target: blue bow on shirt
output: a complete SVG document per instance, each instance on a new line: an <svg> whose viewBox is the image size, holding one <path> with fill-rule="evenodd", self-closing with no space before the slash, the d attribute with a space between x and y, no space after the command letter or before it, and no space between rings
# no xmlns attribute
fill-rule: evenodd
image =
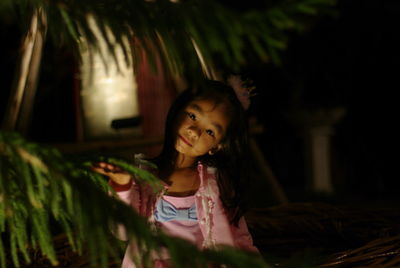
<svg viewBox="0 0 400 268"><path fill-rule="evenodd" d="M196 206L194 203L192 207L185 209L178 209L176 208L170 203L161 198L157 203L155 214L155 218L157 221L162 222L174 220L189 220L196 221L197 219Z"/></svg>

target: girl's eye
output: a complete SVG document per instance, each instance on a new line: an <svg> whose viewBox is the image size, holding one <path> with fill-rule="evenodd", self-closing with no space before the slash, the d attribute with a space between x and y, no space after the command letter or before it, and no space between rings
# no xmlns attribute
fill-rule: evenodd
<svg viewBox="0 0 400 268"><path fill-rule="evenodd" d="M196 116L192 113L189 112L187 113L189 118L194 121L196 118Z"/></svg>
<svg viewBox="0 0 400 268"><path fill-rule="evenodd" d="M207 131L206 129L206 133L211 136L214 137L215 135L213 131L208 129Z"/></svg>

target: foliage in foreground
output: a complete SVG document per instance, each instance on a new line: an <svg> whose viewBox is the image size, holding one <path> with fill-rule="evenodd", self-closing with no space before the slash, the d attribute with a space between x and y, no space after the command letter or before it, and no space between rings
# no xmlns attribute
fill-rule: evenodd
<svg viewBox="0 0 400 268"><path fill-rule="evenodd" d="M79 58L79 47L85 43L91 53L99 50L98 39L88 17L94 18L102 36L105 40L109 50L117 61L114 49L116 45L120 45L128 59L130 49L128 40L136 40L140 42L150 62L154 62L155 51L160 55L165 65L172 73L190 75L201 72L201 64L198 57L199 49L206 63L215 63L216 56L222 64L236 71L248 60L249 54L262 61L270 61L276 64L280 63L280 52L285 49L288 41L288 31L302 31L319 16L333 13L336 0L296 0L264 1L263 7L238 10L214 0L153 1L135 0L124 1L118 0L87 0L83 1L41 0L30 1L24 0L1 0L0 5L0 15L20 25L23 34L31 22L32 16L36 10L41 10L45 17L42 30L47 30L52 41L57 45L66 45L73 48ZM135 51L134 60L140 60L141 51Z"/></svg>
<svg viewBox="0 0 400 268"><path fill-rule="evenodd" d="M141 250L144 264L149 262L149 251L159 249L163 246L167 247L171 254L175 267L182 267L186 263L192 263L194 267L206 267L206 263L226 264L232 267L269 267L261 258L230 248L223 249L219 251L199 251L192 245L185 241L169 237L151 229L146 220L120 201L111 197L109 193L110 189L102 176L92 172L82 164L77 164L69 160L54 148L47 148L41 145L27 141L19 135L14 133L0 132L0 231L2 235L0 241L0 267L6 267L6 258L5 249L10 248L12 261L17 268L23 262L30 263L29 249L38 249L53 265L57 265L57 256L52 239L57 229L67 235L69 243L73 250L80 253L84 250L88 251L91 264L106 267L110 257L119 258L120 241L111 238L111 225L116 223L124 225L130 238L137 242ZM123 164L128 171L145 181L157 185L157 179L151 173L128 164L119 162ZM121 161L116 159L111 161Z"/></svg>

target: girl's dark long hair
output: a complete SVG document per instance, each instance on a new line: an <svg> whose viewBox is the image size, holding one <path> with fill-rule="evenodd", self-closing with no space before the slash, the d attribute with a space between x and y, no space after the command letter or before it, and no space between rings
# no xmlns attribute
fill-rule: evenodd
<svg viewBox="0 0 400 268"><path fill-rule="evenodd" d="M161 178L167 178L173 170L174 164L177 154L175 149L176 135L176 124L179 115L188 104L194 100L210 100L214 101L216 105L222 103L227 105L231 120L225 136L221 142L223 146L221 150L212 155L207 154L198 158L205 165L217 168L217 180L219 188L221 200L230 217L231 223L237 225L240 218L245 212L246 206L244 192L249 181L249 172L248 132L247 119L244 111L233 89L229 86L221 82L212 80L207 80L186 90L179 95L172 105L167 116L163 148L160 154L155 158L151 160L158 166Z"/></svg>

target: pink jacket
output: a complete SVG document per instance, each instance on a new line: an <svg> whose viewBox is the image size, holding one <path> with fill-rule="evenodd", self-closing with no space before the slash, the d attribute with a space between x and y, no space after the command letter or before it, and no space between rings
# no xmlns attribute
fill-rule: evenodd
<svg viewBox="0 0 400 268"><path fill-rule="evenodd" d="M244 218L240 219L238 227L231 225L229 221L219 197L219 191L215 176L216 168L207 167L199 162L198 169L200 180L200 187L196 194L195 199L197 210L197 217L199 220L200 228L204 238L203 248L214 248L219 245L226 245L236 247L247 251L258 252L258 249L253 245L253 241ZM161 196L154 193L150 186L137 183L134 181L128 190L116 192L120 199L134 208L138 213L152 221L156 202ZM130 248L128 248L123 261L122 268L131 268L135 266L128 254ZM126 237L119 235L121 240L126 240ZM167 188L166 184L164 187Z"/></svg>

